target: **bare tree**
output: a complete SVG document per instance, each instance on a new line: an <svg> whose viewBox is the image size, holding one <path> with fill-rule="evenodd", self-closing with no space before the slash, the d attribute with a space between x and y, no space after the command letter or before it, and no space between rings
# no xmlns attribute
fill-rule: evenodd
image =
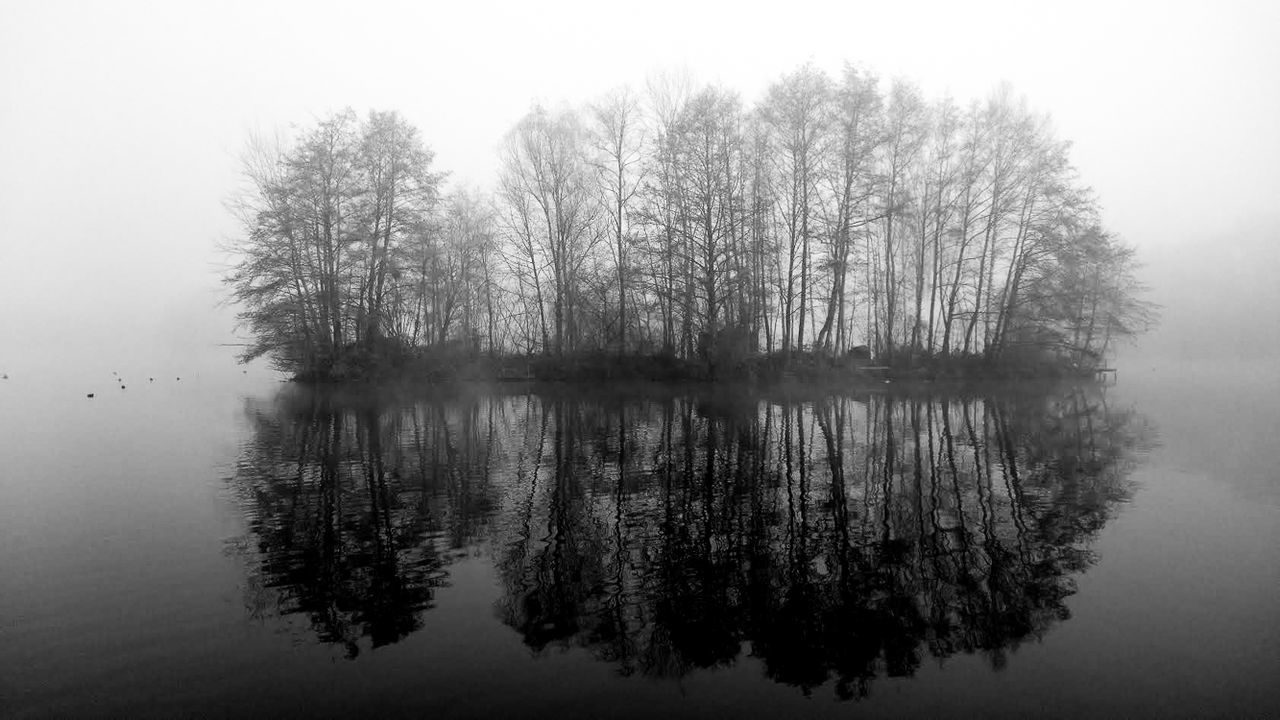
<svg viewBox="0 0 1280 720"><path fill-rule="evenodd" d="M924 138L925 107L917 88L902 81L895 81L891 90L885 118L885 142L883 148L883 201L884 232L882 240L882 275L883 318L880 325L882 334L878 344L885 357L892 358L895 350L895 330L899 309L900 272L898 266L901 254L894 221L903 214L907 200L904 196L904 180L911 166L915 163Z"/></svg>
<svg viewBox="0 0 1280 720"><path fill-rule="evenodd" d="M617 280L618 304L618 347L621 352L627 351L627 303L631 258L630 249L634 243L631 231L632 206L641 188L644 137L641 124L638 101L628 88L622 88L614 91L592 107L592 142L595 152L593 161L613 237L612 248Z"/></svg>
<svg viewBox="0 0 1280 720"><path fill-rule="evenodd" d="M393 256L412 238L419 243L428 242L426 218L434 211L438 198L438 188L443 176L430 171L433 155L421 142L415 129L394 112L372 112L362 127L356 166L361 187L359 232L362 236L364 269L358 301L357 332L362 333L366 347L373 348L391 320L384 309L384 297L389 273L397 265Z"/></svg>
<svg viewBox="0 0 1280 720"><path fill-rule="evenodd" d="M601 238L595 223L599 205L593 193L589 170L584 153L582 131L574 114L566 111L555 116L536 106L516 127L508 137L506 156L504 160L504 190L519 211L538 216L537 226L530 217L525 225L532 266L538 266L541 254L551 271L553 353L558 354L574 349L579 340L576 316L582 297L580 272L587 257Z"/></svg>
<svg viewBox="0 0 1280 720"><path fill-rule="evenodd" d="M775 165L780 187L786 190L778 194L779 212L787 234L786 243L787 254L785 280L786 289L782 299L782 348L785 353L791 349L793 335L797 349L803 349L806 309L809 302L811 225L817 191L816 177L827 116L825 109L831 95L830 80L809 64L772 85L760 110L765 122L770 128L775 150ZM800 282L797 302L796 279Z"/></svg>
<svg viewBox="0 0 1280 720"><path fill-rule="evenodd" d="M830 351L833 341L836 350L843 351L848 347L850 331L846 311L851 294L848 288L857 235L879 216L870 204L877 185L874 162L876 152L883 139L881 124L882 105L875 78L861 73L847 65L840 85L835 88L830 106L831 144L823 159L822 174L823 201L821 205L831 281L825 318L815 341L817 346Z"/></svg>

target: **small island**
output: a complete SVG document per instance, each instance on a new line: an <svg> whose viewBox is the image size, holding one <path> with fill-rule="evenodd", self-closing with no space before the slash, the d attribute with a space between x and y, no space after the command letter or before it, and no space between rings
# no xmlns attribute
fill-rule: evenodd
<svg viewBox="0 0 1280 720"><path fill-rule="evenodd" d="M245 232L228 247L235 261L225 280L252 340L242 359L266 356L299 381L340 382L395 378L511 380L816 381L959 380L1091 375L1105 366L1117 342L1149 327L1155 311L1141 296L1133 250L1102 228L1096 200L1077 178L1064 142L1006 86L964 107L949 99L928 100L908 81L886 83L849 65L838 79L807 65L779 78L753 106L732 90L660 77L640 93L622 88L581 109L534 107L509 131L501 147L501 173L492 192L447 187L417 129L396 113L340 111L282 141L252 140L244 157L247 188L233 201Z"/></svg>

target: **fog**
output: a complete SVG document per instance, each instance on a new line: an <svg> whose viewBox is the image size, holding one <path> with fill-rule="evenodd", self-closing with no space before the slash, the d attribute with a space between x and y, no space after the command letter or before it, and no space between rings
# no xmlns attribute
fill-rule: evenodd
<svg viewBox="0 0 1280 720"><path fill-rule="evenodd" d="M598 3L454 4L447 12L422 4L217 3L9 3L0 8L0 371L31 374L80 356L124 361L193 357L215 343L234 342L234 310L221 306L222 243L239 231L224 203L240 184L240 153L250 133L286 130L342 107L398 110L421 131L453 185L491 186L502 136L533 102L579 104L626 82L639 89L654 71L686 68L696 79L722 83L753 101L771 81L807 61L833 72L847 59L883 76L915 80L930 98L950 94L963 104L1007 80L1038 110L1052 114L1060 137L1074 142L1074 163L1100 199L1106 225L1140 250L1151 299L1164 306L1162 325L1127 355L1147 359L1280 356L1280 291L1271 275L1280 265L1280 46L1275 41L1280 5L1265 2L1128 5L1081 3L1033 8L1017 3L915 4L876 8L793 2L748 9L736 4L645 3L604 11Z"/></svg>

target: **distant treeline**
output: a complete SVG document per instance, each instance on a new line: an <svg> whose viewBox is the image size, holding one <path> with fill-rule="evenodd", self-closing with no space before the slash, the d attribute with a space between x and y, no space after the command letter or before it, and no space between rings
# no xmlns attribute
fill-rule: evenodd
<svg viewBox="0 0 1280 720"><path fill-rule="evenodd" d="M245 357L268 355L283 369L310 377L362 377L422 359L514 355L663 357L730 370L759 355L869 356L894 366L946 361L1091 367L1108 353L1116 339L1145 329L1153 310L1139 297L1133 251L1100 227L1096 202L1079 181L1046 117L1034 114L1005 87L963 108L949 99L928 102L906 81L887 84L850 66L837 79L807 65L776 81L753 108L732 91L669 77L653 80L641 95L622 88L581 109L532 109L505 137L500 177L493 192L450 191L417 130L394 112L373 112L361 121L351 109L321 120L288 140L252 142L244 160L249 185L236 201L246 231L232 248L236 259L227 281L255 340Z"/></svg>

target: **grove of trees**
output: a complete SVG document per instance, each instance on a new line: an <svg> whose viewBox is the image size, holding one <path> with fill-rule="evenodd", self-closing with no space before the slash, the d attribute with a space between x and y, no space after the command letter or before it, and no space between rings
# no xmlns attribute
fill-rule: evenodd
<svg viewBox="0 0 1280 720"><path fill-rule="evenodd" d="M577 354L656 355L713 362L762 354L870 354L890 365L957 356L995 362L1034 357L1093 366L1123 337L1143 330L1153 311L1140 297L1133 251L1101 227L1096 201L1079 180L1049 122L1003 86L981 101L928 100L908 81L887 82L849 65L838 78L807 65L777 79L753 106L731 89L670 77L654 78L642 92L619 88L583 109L534 107L506 134L499 176L492 191L450 190L415 128L394 112L336 113L282 141L251 143L244 167L250 184L235 203L245 227L227 283L254 340L246 357L271 356L282 369L323 376L350 376L378 362L441 353L456 357Z"/></svg>

